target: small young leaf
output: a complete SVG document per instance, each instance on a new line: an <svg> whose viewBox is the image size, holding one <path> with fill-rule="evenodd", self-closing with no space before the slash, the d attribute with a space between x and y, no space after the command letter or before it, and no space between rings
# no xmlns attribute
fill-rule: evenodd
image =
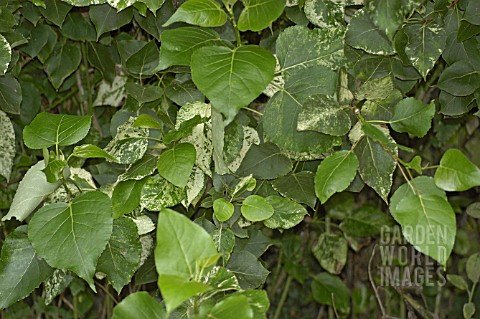
<svg viewBox="0 0 480 319"><path fill-rule="evenodd" d="M324 159L318 168L315 178L315 193L323 205L334 193L342 191L348 187L355 177L359 165L357 157L352 151L339 151Z"/></svg>
<svg viewBox="0 0 480 319"><path fill-rule="evenodd" d="M480 253L475 253L468 258L466 265L466 269L467 275L470 280L473 283L477 283L480 279Z"/></svg>
<svg viewBox="0 0 480 319"><path fill-rule="evenodd" d="M162 129L162 125L154 118L151 116L147 114L140 114L136 119L134 123L133 122L133 127L138 127L154 129Z"/></svg>
<svg viewBox="0 0 480 319"><path fill-rule="evenodd" d="M264 198L260 196L256 195L249 195L243 202L241 208L241 212L244 217L248 220L253 222L265 220L271 217L274 213L274 209L270 203Z"/></svg>
<svg viewBox="0 0 480 319"><path fill-rule="evenodd" d="M157 164L159 174L177 187L184 188L188 181L196 159L196 151L194 146L189 143L183 143L174 146L174 147L162 153L159 158Z"/></svg>
<svg viewBox="0 0 480 319"><path fill-rule="evenodd" d="M443 155L434 177L436 185L446 191L464 191L476 186L480 186L480 169L469 160L462 152L457 149L448 149Z"/></svg>
<svg viewBox="0 0 480 319"><path fill-rule="evenodd" d="M47 148L55 145L58 146L66 146L74 144L80 141L87 135L90 128L91 120L91 116L81 116L58 114L54 114L43 112L38 114L32 122L24 128L23 133L24 142L26 146L32 149L38 149Z"/></svg>
<svg viewBox="0 0 480 319"><path fill-rule="evenodd" d="M214 211L215 215L220 222L224 222L228 220L233 214L234 212L234 208L233 204L227 201L223 198L219 198L214 201L213 206Z"/></svg>
<svg viewBox="0 0 480 319"><path fill-rule="evenodd" d="M207 316L208 318L231 319L248 319L253 318L254 314L252 308L249 304L247 297L240 295L234 296L229 296L219 302L217 302L213 308L209 312Z"/></svg>
<svg viewBox="0 0 480 319"><path fill-rule="evenodd" d="M221 7L219 3L213 0L189 0L181 5L163 26L167 26L175 22L183 22L204 27L211 27L222 26L227 21L227 16Z"/></svg>
<svg viewBox="0 0 480 319"><path fill-rule="evenodd" d="M463 304L463 315L465 319L471 319L475 313L476 309L475 304L476 303L470 302Z"/></svg>
<svg viewBox="0 0 480 319"><path fill-rule="evenodd" d="M447 274L447 280L457 288L461 290L468 290L468 285L464 278L458 275L452 274Z"/></svg>

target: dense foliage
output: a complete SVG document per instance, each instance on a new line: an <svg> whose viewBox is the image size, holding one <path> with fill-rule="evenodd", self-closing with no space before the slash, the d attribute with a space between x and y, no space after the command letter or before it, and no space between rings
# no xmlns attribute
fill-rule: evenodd
<svg viewBox="0 0 480 319"><path fill-rule="evenodd" d="M56 317L67 318L283 318L462 317L478 316L480 300L475 288L480 276L479 232L480 138L477 104L480 100L480 2L476 0L120 0L0 0L0 214L1 218L0 307L4 318Z"/></svg>

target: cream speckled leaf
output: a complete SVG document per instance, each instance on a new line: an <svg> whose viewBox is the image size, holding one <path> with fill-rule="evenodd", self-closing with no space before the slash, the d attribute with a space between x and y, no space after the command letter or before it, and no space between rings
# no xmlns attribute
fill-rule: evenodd
<svg viewBox="0 0 480 319"><path fill-rule="evenodd" d="M306 16L310 22L321 28L334 28L345 25L343 21L345 1L343 0L305 0L304 11Z"/></svg>
<svg viewBox="0 0 480 319"><path fill-rule="evenodd" d="M354 152L358 159L359 165L359 173L365 183L376 191L385 202L388 202L387 199L389 193L392 185L392 177L396 167L396 162L392 157L380 144L369 137L365 136L359 125L356 125L352 130L349 136L352 144L358 143L354 149ZM375 126L376 128L380 129L393 144L394 140L391 138L387 129L382 128ZM390 151L397 156L398 152L397 147L387 146Z"/></svg>
<svg viewBox="0 0 480 319"><path fill-rule="evenodd" d="M342 136L348 133L351 126L350 118L348 113L340 107L340 105L333 98L323 95L316 95L308 98L303 102L303 107L298 116L297 129L299 131L315 131L335 136Z"/></svg>
<svg viewBox="0 0 480 319"><path fill-rule="evenodd" d="M212 160L213 151L212 134L212 123L210 119L207 122L199 124L192 129L192 134L182 139L181 142L193 144L196 150L196 166L200 168L203 172L209 176L213 176L210 167ZM182 123L192 118L197 115L201 116L203 118L210 118L211 116L211 105L201 102L186 103L178 112L175 128L178 129Z"/></svg>
<svg viewBox="0 0 480 319"><path fill-rule="evenodd" d="M6 39L1 35L0 36L0 76L5 74L9 65L11 58L11 49L10 45Z"/></svg>
<svg viewBox="0 0 480 319"><path fill-rule="evenodd" d="M258 133L254 128L247 126L242 127L243 132L243 136L244 136L242 145L238 154L232 162L226 164L232 172L236 172L240 166L246 154L252 145L254 144L258 145L260 143L260 139Z"/></svg>
<svg viewBox="0 0 480 319"><path fill-rule="evenodd" d="M144 137L148 136L148 129L133 126L136 118L131 116L128 121L118 127L116 136L108 143L104 150L106 151L115 158L115 162L123 164L131 164L142 158L148 147L148 140Z"/></svg>
<svg viewBox="0 0 480 319"><path fill-rule="evenodd" d="M276 228L287 229L292 228L304 220L304 216L308 214L306 209L301 205L296 202L289 199L274 195L273 195L266 198L266 201L272 206L274 210L274 214L269 218L263 221L265 226L272 229L278 229Z"/></svg>
<svg viewBox="0 0 480 319"><path fill-rule="evenodd" d="M187 208L191 204L197 199L199 195L203 194L204 189L206 181L206 175L201 169L196 166L194 166L193 170L187 183L185 188L186 194L186 198L182 201L182 205Z"/></svg>
<svg viewBox="0 0 480 319"><path fill-rule="evenodd" d="M43 282L44 286L45 296L45 304L47 305L51 303L55 298L57 296L63 292L69 285L72 281L74 277L73 273L69 271L60 269L55 269L52 275Z"/></svg>
<svg viewBox="0 0 480 319"><path fill-rule="evenodd" d="M184 189L177 187L169 182L157 174L156 175L149 177L142 190L140 202L141 207L153 211L159 211L164 208L171 207L176 205L186 198L186 194Z"/></svg>
<svg viewBox="0 0 480 319"><path fill-rule="evenodd" d="M16 149L15 144L15 134L12 123L6 113L0 110L0 137L1 135L0 144L0 175L4 177L9 181L11 171L13 164L13 160L15 156Z"/></svg>
<svg viewBox="0 0 480 319"><path fill-rule="evenodd" d="M119 107L122 103L122 102L125 97L125 91L124 86L127 80L127 76L115 76L114 80L112 84L107 83L106 81L102 81L99 86L97 95L95 101L93 102L93 106L97 106L106 105L115 107Z"/></svg>
<svg viewBox="0 0 480 319"><path fill-rule="evenodd" d="M382 78L371 79L363 83L356 94L356 98L359 100L367 99L368 100L383 100L389 97L395 89L391 76L390 75Z"/></svg>
<svg viewBox="0 0 480 319"><path fill-rule="evenodd" d="M395 52L390 41L384 32L377 27L366 12L362 9L356 12L352 17L348 26L347 27L347 31L345 35L345 42L355 48L363 50L368 53L378 55L393 55Z"/></svg>
<svg viewBox="0 0 480 319"><path fill-rule="evenodd" d="M407 38L407 42L405 48L405 53L414 67L419 71L421 75L425 78L430 70L432 69L445 48L447 35L444 28L438 25L434 22L426 24L420 24L416 23L409 24L402 29Z"/></svg>

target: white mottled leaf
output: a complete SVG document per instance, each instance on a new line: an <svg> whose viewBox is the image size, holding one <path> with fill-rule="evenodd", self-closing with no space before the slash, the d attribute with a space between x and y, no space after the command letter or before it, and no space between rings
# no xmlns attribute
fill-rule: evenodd
<svg viewBox="0 0 480 319"><path fill-rule="evenodd" d="M240 166L246 154L252 145L254 144L258 145L260 143L260 139L258 133L254 128L247 126L243 126L243 143L239 152L235 159L231 162L227 164L228 168L235 173Z"/></svg>
<svg viewBox="0 0 480 319"><path fill-rule="evenodd" d="M200 169L196 165L194 167L185 188L186 192L186 198L181 202L186 208L195 201L199 195L203 193L206 180L206 174Z"/></svg>
<svg viewBox="0 0 480 319"><path fill-rule="evenodd" d="M111 140L105 148L106 151L115 158L115 162L123 164L131 164L142 158L148 147L148 140L144 137L148 136L148 129L133 126L136 117L130 117L128 121L118 127L116 136Z"/></svg>
<svg viewBox="0 0 480 319"><path fill-rule="evenodd" d="M7 114L0 110L0 137L1 135L0 144L0 175L5 177L8 181L10 177L11 170L13 165L13 160L15 156L16 147L15 146L15 133L11 122Z"/></svg>
<svg viewBox="0 0 480 319"><path fill-rule="evenodd" d="M124 86L127 80L127 76L115 76L114 80L112 84L107 83L106 81L102 81L99 86L95 101L93 102L93 106L97 106L106 105L116 107L120 107L125 96L124 92L125 92Z"/></svg>
<svg viewBox="0 0 480 319"><path fill-rule="evenodd" d="M186 194L184 189L177 187L169 182L157 174L156 175L149 177L142 190L140 202L141 207L153 211L159 211L163 208L171 207L176 205L186 198Z"/></svg>
<svg viewBox="0 0 480 319"><path fill-rule="evenodd" d="M11 47L7 40L1 35L0 36L0 75L4 75L7 70L8 67L11 59Z"/></svg>
<svg viewBox="0 0 480 319"><path fill-rule="evenodd" d="M213 151L212 134L212 124L211 119L206 122L199 124L192 129L192 134L186 137L181 140L182 143L191 143L196 148L196 166L209 176L213 176L210 167L212 160ZM197 115L203 118L207 118L211 117L211 105L201 102L186 103L178 112L175 128L179 129L181 124Z"/></svg>

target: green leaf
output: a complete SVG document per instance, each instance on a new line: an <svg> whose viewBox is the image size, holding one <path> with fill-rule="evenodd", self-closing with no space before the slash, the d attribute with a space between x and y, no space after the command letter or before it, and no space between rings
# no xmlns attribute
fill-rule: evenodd
<svg viewBox="0 0 480 319"><path fill-rule="evenodd" d="M437 260L440 264L445 265L448 258L452 250L455 239L456 225L455 214L446 197L445 193L436 186L432 178L421 176L410 181L410 185L406 184L402 185L393 195L390 202L390 212L395 219L402 227L402 232L406 240L414 246L419 251Z"/></svg>
<svg viewBox="0 0 480 319"><path fill-rule="evenodd" d="M58 44L50 57L45 63L44 67L50 81L55 89L59 89L67 77L71 75L79 67L81 60L81 51L79 46L74 44L67 43L65 44Z"/></svg>
<svg viewBox="0 0 480 319"><path fill-rule="evenodd" d="M153 85L142 85L135 83L131 82L127 82L124 87L127 93L135 99L138 103L143 104L154 101L160 99L163 95L163 91L159 86ZM139 117L142 116L147 115L142 113Z"/></svg>
<svg viewBox="0 0 480 319"><path fill-rule="evenodd" d="M437 169L434 177L436 185L442 189L448 191L464 191L476 186L480 186L480 169L467 158L462 152L457 149L448 149L443 155L440 161L439 167Z"/></svg>
<svg viewBox="0 0 480 319"><path fill-rule="evenodd" d="M419 137L422 137L426 135L430 129L432 120L435 113L435 105L433 100L430 104L426 104L421 101L414 98L405 98L396 104L394 108L394 113L390 123L392 128L399 133L406 132Z"/></svg>
<svg viewBox="0 0 480 319"><path fill-rule="evenodd" d="M132 164L141 159L147 150L148 146L148 140L144 137L148 137L148 129L133 126L136 118L130 117L126 122L118 126L115 137L110 141L104 149L107 152L115 159L114 162L124 164Z"/></svg>
<svg viewBox="0 0 480 319"><path fill-rule="evenodd" d="M259 287L264 284L269 272L262 264L255 255L250 252L246 250L242 250L232 254L228 263L227 268L236 275L237 278L242 289L254 289Z"/></svg>
<svg viewBox="0 0 480 319"><path fill-rule="evenodd" d="M165 301L167 312L169 314L184 302L190 298L200 293L202 293L212 289L209 285L200 282L194 281L189 281L185 278L177 276L171 275L160 275L158 280L158 284L161 290L162 295Z"/></svg>
<svg viewBox="0 0 480 319"><path fill-rule="evenodd" d="M260 31L266 28L281 15L285 6L286 0L269 0L265 1L261 0L242 0L244 5L244 9L240 15L239 19L237 24L240 31L245 31L249 30L254 31Z"/></svg>
<svg viewBox="0 0 480 319"><path fill-rule="evenodd" d="M73 151L72 155L77 157L86 159L89 158L104 158L113 161L116 159L102 149L95 145L89 144L85 144L80 146L76 146Z"/></svg>
<svg viewBox="0 0 480 319"><path fill-rule="evenodd" d="M135 127L147 128L156 129L162 129L162 125L153 117L147 114L140 114L136 119L133 125Z"/></svg>
<svg viewBox="0 0 480 319"><path fill-rule="evenodd" d="M208 318L229 319L249 319L253 318L253 312L252 308L249 304L247 296L237 295L234 296L229 296L222 300L216 303L214 307L211 309L207 315Z"/></svg>
<svg viewBox="0 0 480 319"><path fill-rule="evenodd" d="M189 280L194 277L197 272L204 268L203 262L208 259L218 257L217 250L211 237L204 229L187 218L187 217L169 209L163 209L159 214L157 230L157 245L155 249L155 262L157 271L160 276L165 275L171 275L180 277ZM160 289L162 292L162 287L160 284Z"/></svg>
<svg viewBox="0 0 480 319"><path fill-rule="evenodd" d="M430 70L432 69L445 48L447 35L444 28L438 25L434 22L430 22L425 24L415 23L408 24L402 29L407 39L407 42L404 49L406 55L412 64L425 79Z"/></svg>
<svg viewBox="0 0 480 319"><path fill-rule="evenodd" d="M46 260L49 265L56 268L70 270L89 283L92 290L96 291L93 279L97 262L107 244L112 232L111 202L109 197L103 193L94 191L83 193L75 198L70 204L57 203L44 206L33 216L28 225L28 233L30 241L38 254ZM52 245L57 246L52 250Z"/></svg>
<svg viewBox="0 0 480 319"><path fill-rule="evenodd" d="M156 164L159 159L155 156L147 154L145 156L134 164L131 165L125 173L119 175L118 180L121 181L133 179L138 180L150 175L156 170Z"/></svg>
<svg viewBox="0 0 480 319"><path fill-rule="evenodd" d="M253 311L253 318L259 319L261 318L265 318L270 305L270 304L266 290L257 290L249 289L251 290L239 291L231 295L239 295L246 296L249 304Z"/></svg>
<svg viewBox="0 0 480 319"><path fill-rule="evenodd" d="M274 195L266 197L266 201L272 206L274 210L274 214L269 218L263 221L265 226L272 229L280 228L283 229L288 229L293 227L297 225L304 220L304 216L308 214L307 210L301 205L289 199Z"/></svg>
<svg viewBox="0 0 480 319"><path fill-rule="evenodd" d="M464 318L468 319L472 318L475 313L476 309L475 304L476 303L470 302L463 304L463 314Z"/></svg>
<svg viewBox="0 0 480 319"><path fill-rule="evenodd" d="M160 60L161 69L165 69L173 65L190 65L191 61L191 56L194 51L202 47L217 45L222 45L224 42L215 31L207 28L195 27L182 27L169 30L165 30L161 35Z"/></svg>
<svg viewBox="0 0 480 319"><path fill-rule="evenodd" d="M89 7L89 13L90 19L94 25L97 32L97 41L100 37L100 36L106 32L116 30L123 26L127 24L132 20L133 14L133 9L131 8L126 9L119 12L107 4L102 4L100 5L94 5Z"/></svg>
<svg viewBox="0 0 480 319"><path fill-rule="evenodd" d="M347 30L345 36L345 42L352 47L363 50L368 53L378 55L393 55L395 52L390 41L384 32L379 29L374 23L365 10L361 9L356 12L352 17L347 27Z"/></svg>
<svg viewBox="0 0 480 319"><path fill-rule="evenodd" d="M352 143L357 143L354 152L358 159L359 163L359 173L365 183L376 191L386 203L392 184L392 179L393 173L396 167L396 163L390 153L397 154L397 148L390 147L386 146L389 151L387 152L381 144L375 141L371 137L363 136L357 141L353 140ZM352 138L352 133L356 128L354 127L350 134L351 140ZM392 143L395 142L388 136L388 140Z"/></svg>
<svg viewBox="0 0 480 319"><path fill-rule="evenodd" d="M341 313L348 314L350 310L350 301L349 290L343 281L338 277L325 272L323 272L313 277L312 288L312 293L314 300L322 304L331 306L335 306L335 309Z"/></svg>
<svg viewBox="0 0 480 319"><path fill-rule="evenodd" d="M227 122L231 122L241 108L246 106L256 98L263 91L273 78L275 67L275 60L273 56L269 51L254 45L246 45L233 49L217 46L210 46L201 48L195 51L192 55L191 61L192 79L197 86L208 98L211 102L212 106L224 114L227 118ZM191 0L185 3L189 3L196 0Z"/></svg>
<svg viewBox="0 0 480 319"><path fill-rule="evenodd" d="M7 74L4 76L0 76L0 109L7 113L16 114L20 114L20 108L22 100L22 90L20 85L16 78L14 78L11 74Z"/></svg>
<svg viewBox="0 0 480 319"><path fill-rule="evenodd" d="M381 232L382 227L386 226L391 224L391 219L383 212L377 208L369 205L365 205L354 211L351 214L347 215L340 225L340 227L348 236L361 237L367 237L377 235Z"/></svg>
<svg viewBox="0 0 480 319"><path fill-rule="evenodd" d="M195 116L187 120L181 122L177 129L173 129L168 132L165 135L162 140L165 144L169 144L175 142L192 134L195 128L200 124L206 122L206 120L198 115Z"/></svg>
<svg viewBox="0 0 480 319"><path fill-rule="evenodd" d="M480 73L473 64L465 60L461 60L447 67L441 74L437 84L438 88L451 94L457 96L466 96L471 94L475 92L480 86Z"/></svg>
<svg viewBox="0 0 480 319"><path fill-rule="evenodd" d="M330 29L344 27L344 9L345 3L329 0L306 0L303 8L305 13L306 18L312 23L321 28Z"/></svg>
<svg viewBox="0 0 480 319"><path fill-rule="evenodd" d="M54 183L58 181L63 175L64 168L68 165L65 161L61 160L53 159L55 160L50 160L47 165L43 171L45 174L49 183Z"/></svg>
<svg viewBox="0 0 480 319"><path fill-rule="evenodd" d="M260 196L256 195L249 195L243 202L241 208L241 212L244 217L248 220L253 222L265 220L271 217L274 213L274 209L270 203L264 198Z"/></svg>
<svg viewBox="0 0 480 319"><path fill-rule="evenodd" d="M162 306L152 297L146 292L136 292L129 295L118 304L114 309L112 319L129 319L133 318L140 319L165 319L167 318L164 310Z"/></svg>
<svg viewBox="0 0 480 319"><path fill-rule="evenodd" d="M393 91L395 90L391 75L388 75L384 77L369 79L365 82L361 86L356 95L357 99L361 100L366 99L371 101L374 100L383 100L387 98L392 95Z"/></svg>
<svg viewBox="0 0 480 319"><path fill-rule="evenodd" d="M319 236L317 244L312 247L312 252L322 267L330 273L333 274L340 274L347 261L348 244L345 238L342 236L334 234L323 233Z"/></svg>
<svg viewBox="0 0 480 319"><path fill-rule="evenodd" d="M213 206L214 212L216 217L220 222L224 222L226 221L232 216L234 212L234 205L223 198L219 198L214 201Z"/></svg>
<svg viewBox="0 0 480 319"><path fill-rule="evenodd" d="M325 158L318 167L315 178L315 193L323 205L334 193L344 191L352 182L356 175L359 164L357 157L354 152L345 150L343 151L338 151Z"/></svg>
<svg viewBox="0 0 480 319"><path fill-rule="evenodd" d="M96 32L94 28L89 19L85 17L79 12L73 12L68 14L65 22L61 29L62 35L66 37L75 41L96 41Z"/></svg>
<svg viewBox="0 0 480 319"><path fill-rule="evenodd" d="M16 150L15 134L14 129L12 123L7 114L0 110L0 136L2 137L0 140L0 175L4 177L8 181L10 177L12 166L13 168L13 160L15 156Z"/></svg>
<svg viewBox="0 0 480 319"><path fill-rule="evenodd" d="M227 16L217 1L211 0L190 0L183 3L168 20L163 26L167 26L175 22L185 22L189 24L198 25L204 27L211 27L222 26L227 21Z"/></svg>
<svg viewBox="0 0 480 319"><path fill-rule="evenodd" d="M25 175L19 185L12 202L8 214L3 217L2 221L10 220L14 216L18 221L22 221L28 217L33 211L45 198L47 196L55 191L59 186L61 182L51 183L47 182L46 175L41 171L46 167L43 160L37 163L30 168Z"/></svg>
<svg viewBox="0 0 480 319"><path fill-rule="evenodd" d="M125 64L128 72L137 77L141 79L146 76L150 76L154 74L159 63L159 52L156 44L154 39L143 46L140 50L133 54L127 59Z"/></svg>
<svg viewBox="0 0 480 319"><path fill-rule="evenodd" d="M141 207L150 210L155 211L159 211L167 207L171 207L176 205L186 198L186 194L184 189L177 187L160 176L161 175L156 174L148 178L142 190L140 202Z"/></svg>
<svg viewBox="0 0 480 319"><path fill-rule="evenodd" d="M165 95L171 100L178 105L184 105L188 103L192 103L196 101L204 102L205 99L203 93L199 91L191 79L185 80L180 80L175 79L164 89Z"/></svg>
<svg viewBox="0 0 480 319"><path fill-rule="evenodd" d="M447 274L447 280L457 288L461 290L468 290L468 285L464 278L462 276L451 274Z"/></svg>
<svg viewBox="0 0 480 319"><path fill-rule="evenodd" d="M89 42L87 56L89 63L99 70L102 74L105 81L106 81L114 86L115 80L119 81L118 80L122 79L121 77L117 78L116 76L115 63L112 57L112 52L110 48L94 42ZM96 96L102 96L99 92Z"/></svg>
<svg viewBox="0 0 480 319"><path fill-rule="evenodd" d="M17 301L26 297L45 280L53 273L53 269L49 267L47 263L37 255L29 241L27 235L27 226L21 226L10 232L3 242L0 261L0 309L5 309Z"/></svg>
<svg viewBox="0 0 480 319"><path fill-rule="evenodd" d="M189 143L182 143L176 145L172 148L162 153L159 158L157 165L159 174L177 187L184 188L188 181L196 159L196 151L194 146Z"/></svg>
<svg viewBox="0 0 480 319"><path fill-rule="evenodd" d="M341 108L339 104L332 98L325 95L314 95L303 101L303 107L298 117L297 130L300 131L306 131L308 130L320 132L326 134L337 136L343 136L349 132L351 125L349 114Z"/></svg>
<svg viewBox="0 0 480 319"><path fill-rule="evenodd" d="M129 283L134 273L137 269L139 265L142 248L140 241L136 224L129 218L122 217L114 220L112 234L105 249L99 259L96 271L104 273L108 278L114 289L120 294L123 287Z"/></svg>
<svg viewBox="0 0 480 319"><path fill-rule="evenodd" d="M472 255L467 259L466 268L468 278L473 282L471 283L477 283L480 279L480 254L476 253Z"/></svg>
<svg viewBox="0 0 480 319"><path fill-rule="evenodd" d="M316 201L314 181L314 174L310 172L306 171L302 171L302 172L291 174L277 178L271 182L274 189L281 194L281 195L297 202L305 204L312 208L314 208Z"/></svg>
<svg viewBox="0 0 480 319"><path fill-rule="evenodd" d="M120 182L114 187L112 195L112 215L114 219L131 212L140 205L140 201L142 189L147 179L138 180L132 179L130 180Z"/></svg>
<svg viewBox="0 0 480 319"><path fill-rule="evenodd" d="M5 38L4 36L0 35L0 76L1 76L5 75L11 60L11 53L12 53L10 44L9 43Z"/></svg>
<svg viewBox="0 0 480 319"><path fill-rule="evenodd" d="M62 1L52 0L43 0L45 7L40 9L41 14L47 19L59 27L61 27L69 11L71 10L72 6Z"/></svg>
<svg viewBox="0 0 480 319"><path fill-rule="evenodd" d="M32 149L38 149L47 148L53 146L66 146L74 144L82 140L88 133L91 123L91 116L80 116L60 114L54 114L43 112L37 115L31 123L24 128L23 133L24 142L26 146Z"/></svg>
<svg viewBox="0 0 480 319"><path fill-rule="evenodd" d="M292 169L292 164L291 160L284 156L275 144L271 143L267 143L262 145L252 145L246 154L240 166L236 172L239 176L247 176L251 174L258 179L271 179L288 174Z"/></svg>

